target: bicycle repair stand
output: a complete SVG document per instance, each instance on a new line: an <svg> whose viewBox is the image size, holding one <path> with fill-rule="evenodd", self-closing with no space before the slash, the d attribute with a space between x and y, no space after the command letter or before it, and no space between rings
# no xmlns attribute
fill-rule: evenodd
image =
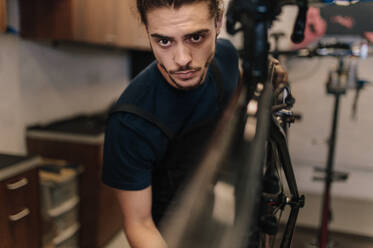
<svg viewBox="0 0 373 248"><path fill-rule="evenodd" d="M330 205L331 195L331 186L333 182L340 181L346 181L348 177L348 174L344 172L335 171L334 168L335 151L337 134L338 117L340 104L340 97L346 93L347 89L348 73L344 65L344 56L340 56L337 70L330 72L328 81L326 85L328 95L329 94L334 95L335 99L331 134L328 142L329 146L326 168L315 167L315 171L319 173L325 173L324 177L314 177L314 180L325 181L324 191L322 205L321 225L319 230L318 245L319 248L328 248L328 225L332 218L332 213Z"/></svg>

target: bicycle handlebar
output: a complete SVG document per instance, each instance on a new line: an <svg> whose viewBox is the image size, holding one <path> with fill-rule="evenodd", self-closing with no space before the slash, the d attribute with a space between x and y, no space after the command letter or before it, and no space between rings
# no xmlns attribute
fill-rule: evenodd
<svg viewBox="0 0 373 248"><path fill-rule="evenodd" d="M364 58L368 57L368 45L365 41L358 44L337 42L326 44L319 43L315 48L304 48L296 50L274 51L269 54L285 55L289 56L306 57L310 58L313 57L341 57L350 56Z"/></svg>

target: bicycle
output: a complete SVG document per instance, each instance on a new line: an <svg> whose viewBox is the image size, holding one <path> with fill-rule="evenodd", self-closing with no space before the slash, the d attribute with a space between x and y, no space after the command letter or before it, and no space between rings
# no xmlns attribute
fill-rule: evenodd
<svg viewBox="0 0 373 248"><path fill-rule="evenodd" d="M273 66L268 70L268 57L267 36L268 27L280 13L282 5L290 3L286 2L260 0L256 1L232 0L228 8L227 28L230 33L244 32L243 72L243 84L238 94L227 108L210 143L209 148L201 164L186 188L178 197L178 204L173 210L173 215L164 221L162 231L169 247L266 247L274 240L278 224L275 215L287 206L291 207L291 213L286 225L280 247L290 247L293 232L299 210L304 204L304 196L299 195L287 145L286 136L283 128L294 120L290 110L293 103L289 88L284 86L273 92L271 78L266 75L273 75ZM227 185L226 189L234 189L234 193L225 211L231 212L230 218L215 216L219 194L212 186ZM302 41L306 14L308 6L307 0L296 0L299 10L293 40ZM285 175L286 183L279 180L282 171ZM281 98L281 102L274 105L272 100ZM283 190L285 183L289 189L289 195ZM241 23L241 28L235 29L236 22ZM215 203L212 208L211 201Z"/></svg>

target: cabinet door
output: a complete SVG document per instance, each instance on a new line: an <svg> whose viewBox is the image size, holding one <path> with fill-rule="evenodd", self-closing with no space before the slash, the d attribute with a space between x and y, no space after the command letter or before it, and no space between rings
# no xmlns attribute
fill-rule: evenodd
<svg viewBox="0 0 373 248"><path fill-rule="evenodd" d="M19 0L20 14L20 20L21 36L24 38L53 40L72 40L72 28L71 5L71 0L61 0L57 1L45 0Z"/></svg>
<svg viewBox="0 0 373 248"><path fill-rule="evenodd" d="M3 248L11 247L12 245L12 238L9 225L8 218L8 208L6 204L5 205L6 199L6 189L4 184L0 182L0 247L5 247Z"/></svg>
<svg viewBox="0 0 373 248"><path fill-rule="evenodd" d="M136 7L136 0L61 0L57 1L45 0L20 0L21 31L21 35L26 38L39 39L70 40L98 44L114 45L119 47L146 50L150 49L145 29L140 22ZM1 2L5 0L0 0L0 20L1 18Z"/></svg>
<svg viewBox="0 0 373 248"><path fill-rule="evenodd" d="M115 0L72 0L73 26L74 40L99 44L114 44L115 39L113 19L114 20L113 14L115 7Z"/></svg>
<svg viewBox="0 0 373 248"><path fill-rule="evenodd" d="M0 0L0 32L1 32L5 31L6 27L6 1L4 0Z"/></svg>
<svg viewBox="0 0 373 248"><path fill-rule="evenodd" d="M136 6L136 0L115 0L116 4L115 13L114 11L115 21L114 19L116 33L117 35L116 44L121 47L145 50L150 50L149 42L146 34L145 27L141 24L139 15L138 14Z"/></svg>
<svg viewBox="0 0 373 248"><path fill-rule="evenodd" d="M5 248L9 247L16 248L21 248L25 247L32 248L39 248L41 245L40 220L39 185L38 172L36 168L4 181L0 183L0 193L2 201L0 201L1 218L0 221L0 230L1 236L0 247ZM3 238L2 235L6 235Z"/></svg>

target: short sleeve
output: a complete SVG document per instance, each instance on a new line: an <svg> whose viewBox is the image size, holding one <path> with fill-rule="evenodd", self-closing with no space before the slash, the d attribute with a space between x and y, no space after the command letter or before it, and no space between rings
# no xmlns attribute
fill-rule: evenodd
<svg viewBox="0 0 373 248"><path fill-rule="evenodd" d="M151 185L152 179L152 170L155 163L164 156L168 142L167 138L160 130L150 123L133 114L125 113L115 113L108 121L105 136L102 175L102 179L103 183L111 187L124 190L141 190Z"/></svg>

